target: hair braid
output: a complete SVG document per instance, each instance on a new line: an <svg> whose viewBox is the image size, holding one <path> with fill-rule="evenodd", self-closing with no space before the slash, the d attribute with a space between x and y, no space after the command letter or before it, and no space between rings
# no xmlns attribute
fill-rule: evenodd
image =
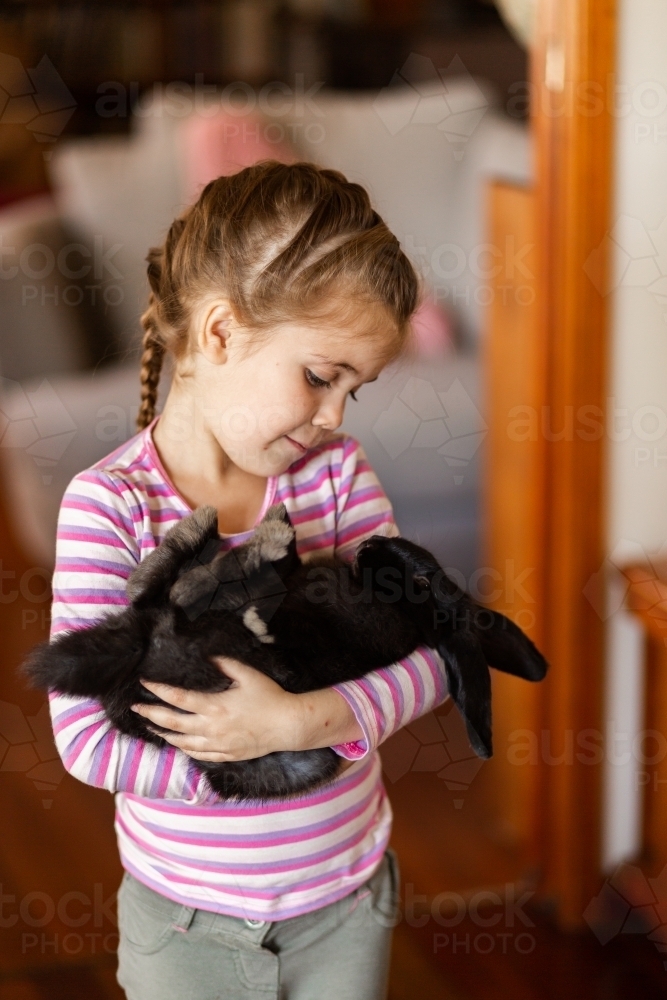
<svg viewBox="0 0 667 1000"><path fill-rule="evenodd" d="M140 317L144 330L140 372L141 390L141 401L136 423L138 432L142 430L154 419L157 400L157 393L165 351L165 347L160 338L160 334L155 315L156 304L154 294L150 293L148 310Z"/></svg>
<svg viewBox="0 0 667 1000"><path fill-rule="evenodd" d="M144 329L140 367L141 399L137 419L137 430L141 431L154 419L161 371L166 349L163 327L177 325L179 317L179 300L178 291L174 286L172 274L176 247L185 227L189 212L173 221L169 229L164 246L151 248L146 258L148 263L147 273L150 289L148 307L141 317L141 323Z"/></svg>

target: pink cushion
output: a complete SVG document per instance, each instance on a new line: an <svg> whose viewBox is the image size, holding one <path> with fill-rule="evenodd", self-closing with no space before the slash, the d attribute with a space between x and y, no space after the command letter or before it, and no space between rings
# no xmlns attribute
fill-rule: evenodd
<svg viewBox="0 0 667 1000"><path fill-rule="evenodd" d="M422 358L435 358L444 356L453 350L455 346L455 340L452 322L448 313L429 296L426 296L414 314L411 323L412 330L411 349L413 353Z"/></svg>
<svg viewBox="0 0 667 1000"><path fill-rule="evenodd" d="M267 122L258 115L250 113L239 115L230 114L221 108L210 116L195 114L184 119L181 123L180 139L185 170L185 194L188 201L195 199L204 185L219 176L232 174L263 159L272 159L287 163L296 161L296 157L289 144L279 136L275 123Z"/></svg>

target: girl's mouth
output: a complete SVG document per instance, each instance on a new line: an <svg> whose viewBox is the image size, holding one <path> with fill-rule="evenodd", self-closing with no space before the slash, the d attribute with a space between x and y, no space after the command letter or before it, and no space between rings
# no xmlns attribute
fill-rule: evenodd
<svg viewBox="0 0 667 1000"><path fill-rule="evenodd" d="M307 450L307 448L287 435L284 435L287 441L291 444L298 450L300 454L304 454Z"/></svg>

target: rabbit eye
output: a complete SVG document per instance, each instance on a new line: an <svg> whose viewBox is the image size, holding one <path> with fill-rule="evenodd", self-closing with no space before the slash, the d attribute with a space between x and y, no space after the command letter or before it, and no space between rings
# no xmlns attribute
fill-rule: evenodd
<svg viewBox="0 0 667 1000"><path fill-rule="evenodd" d="M426 590L430 589L430 582L428 578L424 576L416 576L413 578L416 585L422 590Z"/></svg>

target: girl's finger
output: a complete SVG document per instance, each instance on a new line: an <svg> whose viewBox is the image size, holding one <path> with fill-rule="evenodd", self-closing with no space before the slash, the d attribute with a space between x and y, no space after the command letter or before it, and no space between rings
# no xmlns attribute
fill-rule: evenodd
<svg viewBox="0 0 667 1000"><path fill-rule="evenodd" d="M284 692L279 684L266 674L252 666L237 660L225 657L211 657L211 659L218 667L232 682L231 689L235 687L244 687L247 692L264 690L265 691ZM220 693L224 695L225 691Z"/></svg>
<svg viewBox="0 0 667 1000"><path fill-rule="evenodd" d="M206 703L206 693L194 691L156 682L140 679L140 683L163 701L169 704L195 714L201 711Z"/></svg>
<svg viewBox="0 0 667 1000"><path fill-rule="evenodd" d="M211 751L207 752L200 752L185 750L185 751L191 758L203 761L219 763L229 762L235 758L223 754Z"/></svg>
<svg viewBox="0 0 667 1000"><path fill-rule="evenodd" d="M248 677L248 672L257 673L256 669L249 665L232 658L219 656L210 657L216 663L220 670L232 680L240 680Z"/></svg>
<svg viewBox="0 0 667 1000"><path fill-rule="evenodd" d="M185 734L196 733L201 730L202 723L200 717L194 714L183 714L161 706L137 704L130 707L132 711L146 719L164 728Z"/></svg>
<svg viewBox="0 0 667 1000"><path fill-rule="evenodd" d="M207 741L204 737L195 737L187 734L169 733L163 733L152 730L160 737L170 744L188 753L192 751L200 753L205 753Z"/></svg>
<svg viewBox="0 0 667 1000"><path fill-rule="evenodd" d="M206 748L207 741L206 737L197 737L186 734L170 733L163 733L151 730L171 745L183 751L193 758L199 760L211 762L227 762L245 759L252 759L253 754L248 751L227 752L210 750Z"/></svg>

